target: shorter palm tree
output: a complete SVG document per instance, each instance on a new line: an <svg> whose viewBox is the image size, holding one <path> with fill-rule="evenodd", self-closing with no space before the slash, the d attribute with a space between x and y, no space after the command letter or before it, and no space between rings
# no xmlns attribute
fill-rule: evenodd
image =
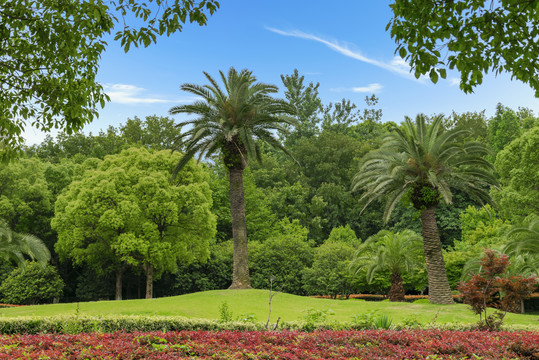
<svg viewBox="0 0 539 360"><path fill-rule="evenodd" d="M409 230L405 230L399 233L394 233L387 230L383 230L375 235L370 237L361 245L356 254L355 259L351 262L350 269L356 273L366 269L367 279L368 283L372 283L375 274L381 271L389 271L391 275L391 288L389 294L390 301L404 301L404 291L402 274L409 272L418 267L423 261L422 237L413 231Z"/></svg>
<svg viewBox="0 0 539 360"><path fill-rule="evenodd" d="M9 226L4 220L0 220L0 257L7 261L12 261L21 267L25 267L26 264L24 255L27 255L31 259L39 262L40 264L45 265L50 259L50 252L44 243L38 237L28 234L22 234L13 232Z"/></svg>

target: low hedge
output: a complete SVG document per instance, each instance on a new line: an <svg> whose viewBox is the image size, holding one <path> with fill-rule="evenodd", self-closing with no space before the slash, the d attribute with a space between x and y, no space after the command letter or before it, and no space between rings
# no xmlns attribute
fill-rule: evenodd
<svg viewBox="0 0 539 360"><path fill-rule="evenodd" d="M215 320L205 319L194 319L182 317L149 316L108 316L102 317L72 316L57 316L55 317L30 317L0 318L0 334L19 334L58 333L85 333L94 332L111 333L117 331L124 331L128 332L139 331L172 331L191 330L195 331L202 330L216 331L227 330L248 331L263 330L262 323L242 322L220 322Z"/></svg>
<svg viewBox="0 0 539 360"><path fill-rule="evenodd" d="M149 316L112 316L98 317L76 316L60 316L56 317L30 317L0 318L0 334L28 334L51 333L64 333L69 334L99 332L104 333L112 333L117 331L130 332L139 331L143 332L154 331L180 331L184 330L199 331L221 331L225 330L244 331L256 331L265 330L265 323L259 322L242 322L236 321L228 322L206 319L196 319L181 317ZM352 322L325 322L317 323L297 321L281 322L276 330L294 330L303 331L326 330L364 330L366 326ZM421 329L434 329L463 331L474 330L476 324L431 324L417 324L410 326L399 324L392 325L392 329L404 329L408 328ZM521 325L517 326L503 326L504 331L537 331L537 327ZM270 324L272 331L275 324Z"/></svg>

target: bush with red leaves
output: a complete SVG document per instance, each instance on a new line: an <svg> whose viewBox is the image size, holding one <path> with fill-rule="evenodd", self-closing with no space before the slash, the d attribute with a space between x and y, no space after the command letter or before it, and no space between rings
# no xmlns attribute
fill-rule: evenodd
<svg viewBox="0 0 539 360"><path fill-rule="evenodd" d="M0 336L0 359L189 359L193 358L208 359L390 359L539 359L539 332L479 332L475 331L463 332L432 330L416 331L380 331L368 330L366 331L321 331L309 333L284 331L280 332L234 332L230 331L216 332L197 331L133 333L118 332L110 334L97 333L70 335L49 334Z"/></svg>
<svg viewBox="0 0 539 360"><path fill-rule="evenodd" d="M472 310L481 317L478 325L480 329L499 330L506 314L510 309L519 308L523 299L531 294L537 286L537 277L525 278L521 276L502 277L510 263L507 255L498 256L494 251L487 249L481 263L481 269L479 273L471 278L467 283L460 283L458 290L461 294L463 302L471 306ZM497 309L493 314L488 315L488 307L493 307Z"/></svg>

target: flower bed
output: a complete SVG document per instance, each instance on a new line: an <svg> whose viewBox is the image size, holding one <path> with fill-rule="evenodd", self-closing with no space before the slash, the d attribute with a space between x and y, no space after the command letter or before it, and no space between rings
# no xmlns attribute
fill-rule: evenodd
<svg viewBox="0 0 539 360"><path fill-rule="evenodd" d="M23 307L28 305L22 305L8 304L0 303L0 308L18 307Z"/></svg>
<svg viewBox="0 0 539 360"><path fill-rule="evenodd" d="M189 358L238 359L428 359L539 359L539 332L462 332L431 330L419 331L370 331L322 331L309 333L285 331L279 332L236 332L230 331L216 332L198 331L132 333L118 332L110 334L96 333L70 335L60 334L0 336L0 359L157 359L185 359Z"/></svg>
<svg viewBox="0 0 539 360"><path fill-rule="evenodd" d="M352 294L347 297L350 299L358 299L372 301L380 301L384 300L389 299L388 295L372 294ZM405 295L405 301L412 302L419 299L429 299L428 295ZM326 298L328 299L332 296L326 295L315 295L310 297L319 298ZM455 301L460 301L460 295L452 295ZM336 299L346 299L345 295L337 295Z"/></svg>

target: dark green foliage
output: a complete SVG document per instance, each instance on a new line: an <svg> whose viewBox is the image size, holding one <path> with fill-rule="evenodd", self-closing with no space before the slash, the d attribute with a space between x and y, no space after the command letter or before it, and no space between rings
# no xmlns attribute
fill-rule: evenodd
<svg viewBox="0 0 539 360"><path fill-rule="evenodd" d="M304 270L303 275L304 289L310 295L328 295L335 299L339 295L345 296L347 299L349 295L359 291L358 283L355 276L349 270L349 265L356 251L352 241L342 241L334 239L335 240L329 240L317 248L314 257L312 267Z"/></svg>
<svg viewBox="0 0 539 360"><path fill-rule="evenodd" d="M19 268L14 269L8 277L4 280L0 286L0 292L2 296L2 302L11 304L30 305L51 302L53 299L61 296L64 285L64 283L53 266L47 265L44 267L34 262L29 262L25 267L25 269Z"/></svg>
<svg viewBox="0 0 539 360"><path fill-rule="evenodd" d="M486 144L489 136L488 122L485 114L485 110L477 112L467 112L459 114L454 111L451 116L444 119L444 127L447 129L457 128L467 130L470 134L464 139L468 141L477 141Z"/></svg>
<svg viewBox="0 0 539 360"><path fill-rule="evenodd" d="M522 223L525 217L531 214L539 214L539 150L539 126L526 131L518 138L509 143L503 150L499 152L496 158L496 168L500 175L500 181L503 186L500 190L492 190L493 197L498 201L500 207L500 211L504 218L511 220L515 223Z"/></svg>
<svg viewBox="0 0 539 360"><path fill-rule="evenodd" d="M85 158L93 157L102 159L107 155L117 154L127 148L134 146L142 146L149 149L160 150L170 149L176 144L175 140L179 135L182 129L175 126L173 120L167 117L154 116L146 116L143 121L137 117L127 120L125 124L120 124L118 128L109 125L106 131L101 130L98 134L86 134L78 132L69 135L64 132L59 133L55 139L48 135L41 144L28 147L26 151L29 156L36 156L46 161L58 163L65 159L70 159L77 163L83 162Z"/></svg>
<svg viewBox="0 0 539 360"><path fill-rule="evenodd" d="M210 249L210 258L204 263L196 261L190 264L179 264L177 273L171 274L166 274L160 279L156 281L155 290L156 297L180 295L189 293L219 289L225 289L229 287L232 282L232 272L233 250L232 241L227 241L213 245Z"/></svg>
<svg viewBox="0 0 539 360"><path fill-rule="evenodd" d="M77 277L76 282L75 296L78 301L93 301L110 300L114 299L114 276L111 274L99 274L89 267L83 269L81 274Z"/></svg>
<svg viewBox="0 0 539 360"><path fill-rule="evenodd" d="M295 118L297 123L295 127L285 126L289 133L285 136L285 144L289 146L295 143L300 139L305 138L311 138L317 135L319 131L319 124L320 120L317 116L321 109L321 100L318 93L319 82L315 86L312 82L305 86L304 83L304 76L299 76L299 72L296 68L293 75L281 75L281 79L285 87L285 96L290 105L294 107L295 111Z"/></svg>
<svg viewBox="0 0 539 360"><path fill-rule="evenodd" d="M488 142L495 154L496 154L512 141L521 135L521 119L519 119L516 112L498 103L495 116L489 121L489 131Z"/></svg>
<svg viewBox="0 0 539 360"><path fill-rule="evenodd" d="M181 133L181 128L175 126L173 119L166 117L161 117L154 115L152 116L147 116L143 121L136 116L132 119L128 119L124 125L121 124L119 128L119 133L122 141L129 145L141 145L147 148L158 150L167 150L172 148L176 145L175 140Z"/></svg>
<svg viewBox="0 0 539 360"><path fill-rule="evenodd" d="M37 159L22 159L18 162L0 166L0 218L4 219L15 232L27 233L38 235L52 247L52 243L50 225L50 219L53 214L54 204L55 198L50 189L45 174L47 170L48 166Z"/></svg>
<svg viewBox="0 0 539 360"><path fill-rule="evenodd" d="M313 260L314 250L311 243L307 238L307 229L301 226L297 220L291 222L285 218L277 224L276 234L271 237L261 244L252 243L249 249L250 255L250 267L252 283L253 287L260 288L269 289L270 280L273 276L273 284L274 288L284 292L300 295L304 295L305 291L303 287L302 272L307 268L311 267Z"/></svg>

